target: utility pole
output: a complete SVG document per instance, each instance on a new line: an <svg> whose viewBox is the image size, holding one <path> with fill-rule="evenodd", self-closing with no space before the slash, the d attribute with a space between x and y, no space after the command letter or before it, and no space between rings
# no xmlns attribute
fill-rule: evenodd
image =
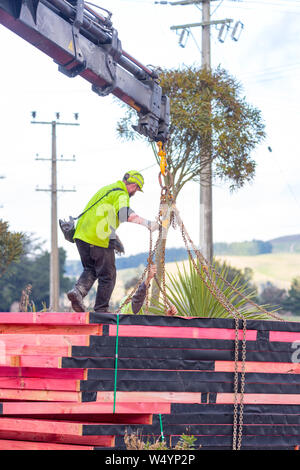
<svg viewBox="0 0 300 470"><path fill-rule="evenodd" d="M212 172L211 151L209 154L200 155L200 238L200 248L202 251L205 258L211 263L213 259L213 229L212 206ZM203 68L211 69L211 49L210 26L210 0L203 0L202 5L202 65Z"/></svg>
<svg viewBox="0 0 300 470"><path fill-rule="evenodd" d="M234 19L212 20L211 17L210 7L213 0L179 0L177 1L156 1L157 4L168 4L173 6L182 5L180 6L193 5L197 6L202 5L202 21L198 23L186 24L170 27L177 32L181 30L179 45L185 47L184 39L190 34L191 28L202 27L202 39L201 66L211 70L211 25L221 26L218 38L223 43ZM199 245L202 252L206 259L211 263L213 259L213 229L212 206L212 170L211 153L208 149L206 153L202 152L200 156L200 224ZM233 28L231 37L236 42L244 26L239 20ZM206 147L210 147L209 141Z"/></svg>
<svg viewBox="0 0 300 470"><path fill-rule="evenodd" d="M57 161L75 161L75 156L71 159L57 159L57 149L56 147L57 137L56 133L57 125L78 126L80 123L60 122L58 120L60 115L56 112L56 118L58 119L49 122L41 121L31 121L32 124L44 124L51 125L52 132L51 145L51 159L37 157L36 160L51 160L51 189L42 189L36 188L36 191L51 191L51 242L50 265L50 302L49 309L55 312L59 312L59 294L60 290L59 281L59 253L58 246L57 223L57 195L58 191L63 192L73 192L76 190L57 189ZM33 118L37 117L35 112L32 113ZM78 113L75 113L75 119L78 119Z"/></svg>

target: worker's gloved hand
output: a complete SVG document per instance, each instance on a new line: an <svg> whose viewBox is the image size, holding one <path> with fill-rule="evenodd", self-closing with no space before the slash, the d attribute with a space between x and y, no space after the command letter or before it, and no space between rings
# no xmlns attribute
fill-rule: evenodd
<svg viewBox="0 0 300 470"><path fill-rule="evenodd" d="M151 266L150 266L147 278L148 283L149 282L153 279L157 272L157 268L155 264L151 264Z"/></svg>
<svg viewBox="0 0 300 470"><path fill-rule="evenodd" d="M148 221L148 224L147 225L150 231L153 232L159 229L159 225L157 221Z"/></svg>
<svg viewBox="0 0 300 470"><path fill-rule="evenodd" d="M177 309L174 305L170 305L172 306L167 310L167 316L174 316L178 315L178 313Z"/></svg>
<svg viewBox="0 0 300 470"><path fill-rule="evenodd" d="M123 244L117 234L116 237L114 241L114 246L115 252L119 255L124 254L125 252L125 250Z"/></svg>

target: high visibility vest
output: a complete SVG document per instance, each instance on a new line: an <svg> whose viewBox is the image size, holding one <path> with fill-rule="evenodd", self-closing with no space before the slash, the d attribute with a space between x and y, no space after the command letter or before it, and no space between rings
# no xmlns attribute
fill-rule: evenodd
<svg viewBox="0 0 300 470"><path fill-rule="evenodd" d="M119 211L124 208L129 209L129 195L125 184L122 180L102 188L93 196L86 206L85 210L91 207L88 211L81 216L78 221L75 230L74 239L80 239L89 244L102 247L107 248L109 244L110 238L114 238L114 232L120 224L119 215ZM98 204L94 203L101 199ZM103 199L100 198L104 195Z"/></svg>

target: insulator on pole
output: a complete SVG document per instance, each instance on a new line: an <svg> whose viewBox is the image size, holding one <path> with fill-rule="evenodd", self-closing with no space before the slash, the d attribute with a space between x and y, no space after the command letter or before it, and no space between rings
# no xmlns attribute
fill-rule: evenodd
<svg viewBox="0 0 300 470"><path fill-rule="evenodd" d="M238 41L242 32L244 28L244 24L240 21L237 21L234 26L231 34L231 38L235 41Z"/></svg>
<svg viewBox="0 0 300 470"><path fill-rule="evenodd" d="M187 43L188 38L190 34L190 31L187 29L183 29L180 34L179 41L179 46L183 48L185 48L185 47Z"/></svg>

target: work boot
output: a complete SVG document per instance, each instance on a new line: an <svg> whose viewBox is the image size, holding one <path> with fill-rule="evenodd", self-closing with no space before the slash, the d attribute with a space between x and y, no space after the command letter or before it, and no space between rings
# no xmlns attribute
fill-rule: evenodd
<svg viewBox="0 0 300 470"><path fill-rule="evenodd" d="M103 309L99 309L95 310L95 313L114 313L107 308Z"/></svg>
<svg viewBox="0 0 300 470"><path fill-rule="evenodd" d="M75 312L85 312L85 307L83 301L83 297L79 290L75 287L75 288L68 292L67 295L68 299L71 301L72 307Z"/></svg>

